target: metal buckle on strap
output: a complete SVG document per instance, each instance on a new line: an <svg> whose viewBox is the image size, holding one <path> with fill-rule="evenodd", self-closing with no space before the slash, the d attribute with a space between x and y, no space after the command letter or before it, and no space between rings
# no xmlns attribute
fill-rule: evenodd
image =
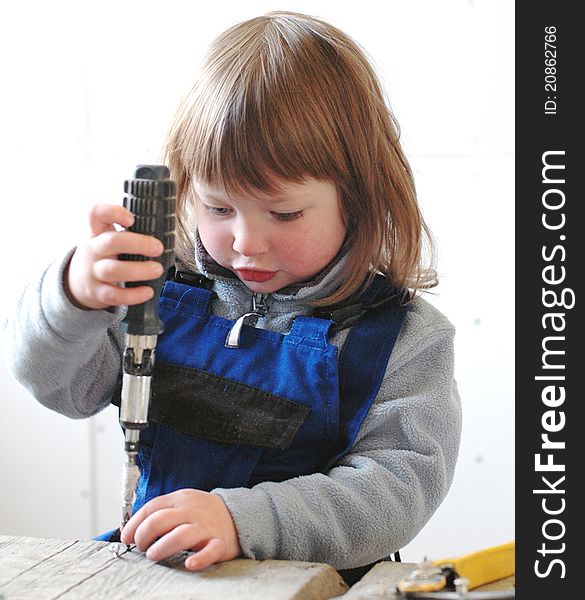
<svg viewBox="0 0 585 600"><path fill-rule="evenodd" d="M192 272L176 270L173 266L173 271L167 279L171 279L176 282L194 287L206 289L211 289L213 281L201 274Z"/></svg>
<svg viewBox="0 0 585 600"><path fill-rule="evenodd" d="M359 321L367 312L391 301L396 298L397 294L392 294L370 304L366 304L362 302L355 302L344 304L316 308L313 312L313 316L333 321L334 325L329 330L331 334L350 327Z"/></svg>
<svg viewBox="0 0 585 600"><path fill-rule="evenodd" d="M350 305L342 306L337 308L333 307L326 307L318 308L313 311L313 316L333 321L334 325L330 328L330 333L333 333L342 329L349 327L354 324L364 315L367 310L362 303L355 303Z"/></svg>

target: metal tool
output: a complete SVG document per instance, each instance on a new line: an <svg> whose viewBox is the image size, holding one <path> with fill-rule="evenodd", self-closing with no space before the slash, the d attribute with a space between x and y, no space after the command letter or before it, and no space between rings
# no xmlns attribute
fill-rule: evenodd
<svg viewBox="0 0 585 600"><path fill-rule="evenodd" d="M147 427L151 380L153 372L157 339L165 328L158 314L158 303L167 272L174 262L175 222L175 203L176 187L174 182L169 179L170 171L165 165L138 165L133 178L124 182L124 206L135 215L135 220L129 231L154 236L164 244L164 253L153 260L143 256L122 254L118 259L134 261L156 260L164 266L163 274L156 280L125 283L126 287L151 286L155 295L143 304L129 306L127 314L120 325L125 334L125 347L123 357L123 375L119 421L125 432L125 448L126 458L123 471L122 494L122 529L131 517L134 493L139 474L136 459L138 450L140 431Z"/></svg>
<svg viewBox="0 0 585 600"><path fill-rule="evenodd" d="M462 598L470 600L502 600L515 598L515 590L469 591L480 586L512 576L515 572L515 542L488 548L466 555L455 558L423 562L407 577L399 582L396 589L401 600L446 600Z"/></svg>

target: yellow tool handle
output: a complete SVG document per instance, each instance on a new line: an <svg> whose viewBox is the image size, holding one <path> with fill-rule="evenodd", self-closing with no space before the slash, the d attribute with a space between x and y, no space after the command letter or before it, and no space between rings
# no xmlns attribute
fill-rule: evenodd
<svg viewBox="0 0 585 600"><path fill-rule="evenodd" d="M471 589L515 574L515 542L504 544L488 548L456 558L433 561L433 566L444 567L450 567L461 577L469 578L468 588Z"/></svg>

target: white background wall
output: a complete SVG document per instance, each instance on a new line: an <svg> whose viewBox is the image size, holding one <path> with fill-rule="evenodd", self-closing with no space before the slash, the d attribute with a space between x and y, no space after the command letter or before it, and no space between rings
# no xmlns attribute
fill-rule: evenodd
<svg viewBox="0 0 585 600"><path fill-rule="evenodd" d="M514 4L511 0L309 1L220 0L210 3L183 0L149 1L21 1L3 9L0 39L0 162L2 169L0 260L0 317L6 315L15 292L29 276L84 236L86 211L94 202L121 202L123 182L138 163L157 162L162 139L180 97L190 83L201 54L214 37L234 22L280 8L317 15L345 30L366 48L381 76L402 129L404 146L414 171L423 212L439 243L441 284L430 298L457 326L457 378L464 408L464 428L459 463L451 492L428 525L403 552L403 559L441 558L514 539L514 395L513 125ZM87 421L71 421L42 407L10 376L3 362L0 367L0 533L62 538L86 538L118 525L119 479L123 455L116 410L110 409Z"/></svg>

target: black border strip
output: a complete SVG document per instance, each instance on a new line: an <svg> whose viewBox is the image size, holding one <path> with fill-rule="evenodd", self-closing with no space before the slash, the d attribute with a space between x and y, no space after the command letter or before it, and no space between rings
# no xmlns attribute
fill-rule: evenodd
<svg viewBox="0 0 585 600"><path fill-rule="evenodd" d="M582 94L578 91L583 79L582 61L585 56L575 2L537 2L524 3L524 11L516 10L516 411L516 597L522 600L569 598L569 589L580 590L576 557L579 550L574 515L582 506L575 494L583 470L577 466L577 458L582 451L574 437L579 424L578 410L583 396L582 373L585 369L583 358L582 283L583 275L581 239L585 239L578 214L585 200L580 184L585 173L584 143L578 139L584 130ZM552 444L549 448L542 447L545 438Z"/></svg>

